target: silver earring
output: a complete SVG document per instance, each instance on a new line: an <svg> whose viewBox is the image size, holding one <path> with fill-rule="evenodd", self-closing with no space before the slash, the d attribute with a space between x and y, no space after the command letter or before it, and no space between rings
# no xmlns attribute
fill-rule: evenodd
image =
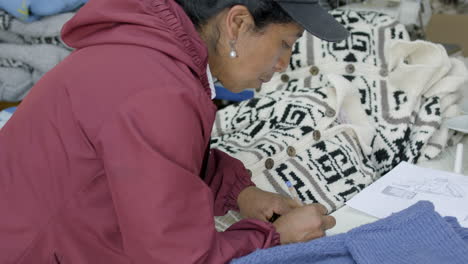
<svg viewBox="0 0 468 264"><path fill-rule="evenodd" d="M236 50L235 49L235 41L230 41L231 50L229 54L230 58L235 59L233 58L237 58L238 55Z"/></svg>

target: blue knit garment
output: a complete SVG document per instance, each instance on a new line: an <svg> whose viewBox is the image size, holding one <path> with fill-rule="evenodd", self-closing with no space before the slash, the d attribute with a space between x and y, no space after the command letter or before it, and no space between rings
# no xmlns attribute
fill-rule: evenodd
<svg viewBox="0 0 468 264"><path fill-rule="evenodd" d="M275 247L263 250L258 250L251 254L232 261L233 264L256 263L262 264L279 263L310 264L365 264L468 264L468 228L461 227L455 217L441 217L434 209L433 203L422 201L404 210L379 221L356 228L346 233L314 240L304 243L299 243Z"/></svg>
<svg viewBox="0 0 468 264"><path fill-rule="evenodd" d="M89 0L0 0L0 8L6 11L17 18L25 22L32 22L37 20L44 16L48 16L75 10L75 9L84 4Z"/></svg>

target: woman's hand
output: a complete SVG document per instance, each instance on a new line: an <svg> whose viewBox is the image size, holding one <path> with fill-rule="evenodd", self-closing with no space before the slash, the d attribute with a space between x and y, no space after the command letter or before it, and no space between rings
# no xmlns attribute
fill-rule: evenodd
<svg viewBox="0 0 468 264"><path fill-rule="evenodd" d="M243 190L239 195L237 200L241 215L245 218L253 218L265 221L269 221L272 217L274 213L280 215L284 215L288 213L295 208L301 207L302 206L292 199L285 197L281 195L269 192L264 191L256 187L251 186Z"/></svg>
<svg viewBox="0 0 468 264"><path fill-rule="evenodd" d="M334 217L327 215L327 210L324 206L320 204L302 205L294 200L275 193L267 192L255 187L248 187L239 194L238 201L239 208L242 216L246 218L254 218L267 221L275 214L281 215L273 224L280 235L281 244L286 244L300 242L304 242L325 236L325 230L332 228L336 225L336 221Z"/></svg>
<svg viewBox="0 0 468 264"><path fill-rule="evenodd" d="M317 204L312 204L297 208L296 208L278 218L273 224L280 235L281 244L286 244L300 242L304 242L325 236L325 230L332 228L336 225L336 221L334 217L327 215L327 210L323 205Z"/></svg>

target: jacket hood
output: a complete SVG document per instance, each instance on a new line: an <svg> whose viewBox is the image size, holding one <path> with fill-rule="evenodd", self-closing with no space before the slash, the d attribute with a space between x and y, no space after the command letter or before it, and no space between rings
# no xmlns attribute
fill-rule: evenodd
<svg viewBox="0 0 468 264"><path fill-rule="evenodd" d="M208 60L208 54L205 44L201 39L193 24L182 8L172 0L91 0L83 6L71 20L65 24L62 30L62 37L65 43L73 48L78 49L96 45L111 44L124 44L142 46L157 50L186 64L200 77L206 75L206 68Z"/></svg>

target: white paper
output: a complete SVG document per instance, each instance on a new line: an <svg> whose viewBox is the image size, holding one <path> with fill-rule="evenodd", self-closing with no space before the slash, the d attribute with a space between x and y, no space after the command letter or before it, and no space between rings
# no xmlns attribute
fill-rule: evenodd
<svg viewBox="0 0 468 264"><path fill-rule="evenodd" d="M355 196L351 200L347 202L348 206L378 218L383 218L409 207L419 201L425 200L430 201L434 204L436 211L443 216L453 216L457 218L460 224L464 227L468 227L468 177L462 175L426 168L419 167L405 162L402 162L390 172Z"/></svg>

